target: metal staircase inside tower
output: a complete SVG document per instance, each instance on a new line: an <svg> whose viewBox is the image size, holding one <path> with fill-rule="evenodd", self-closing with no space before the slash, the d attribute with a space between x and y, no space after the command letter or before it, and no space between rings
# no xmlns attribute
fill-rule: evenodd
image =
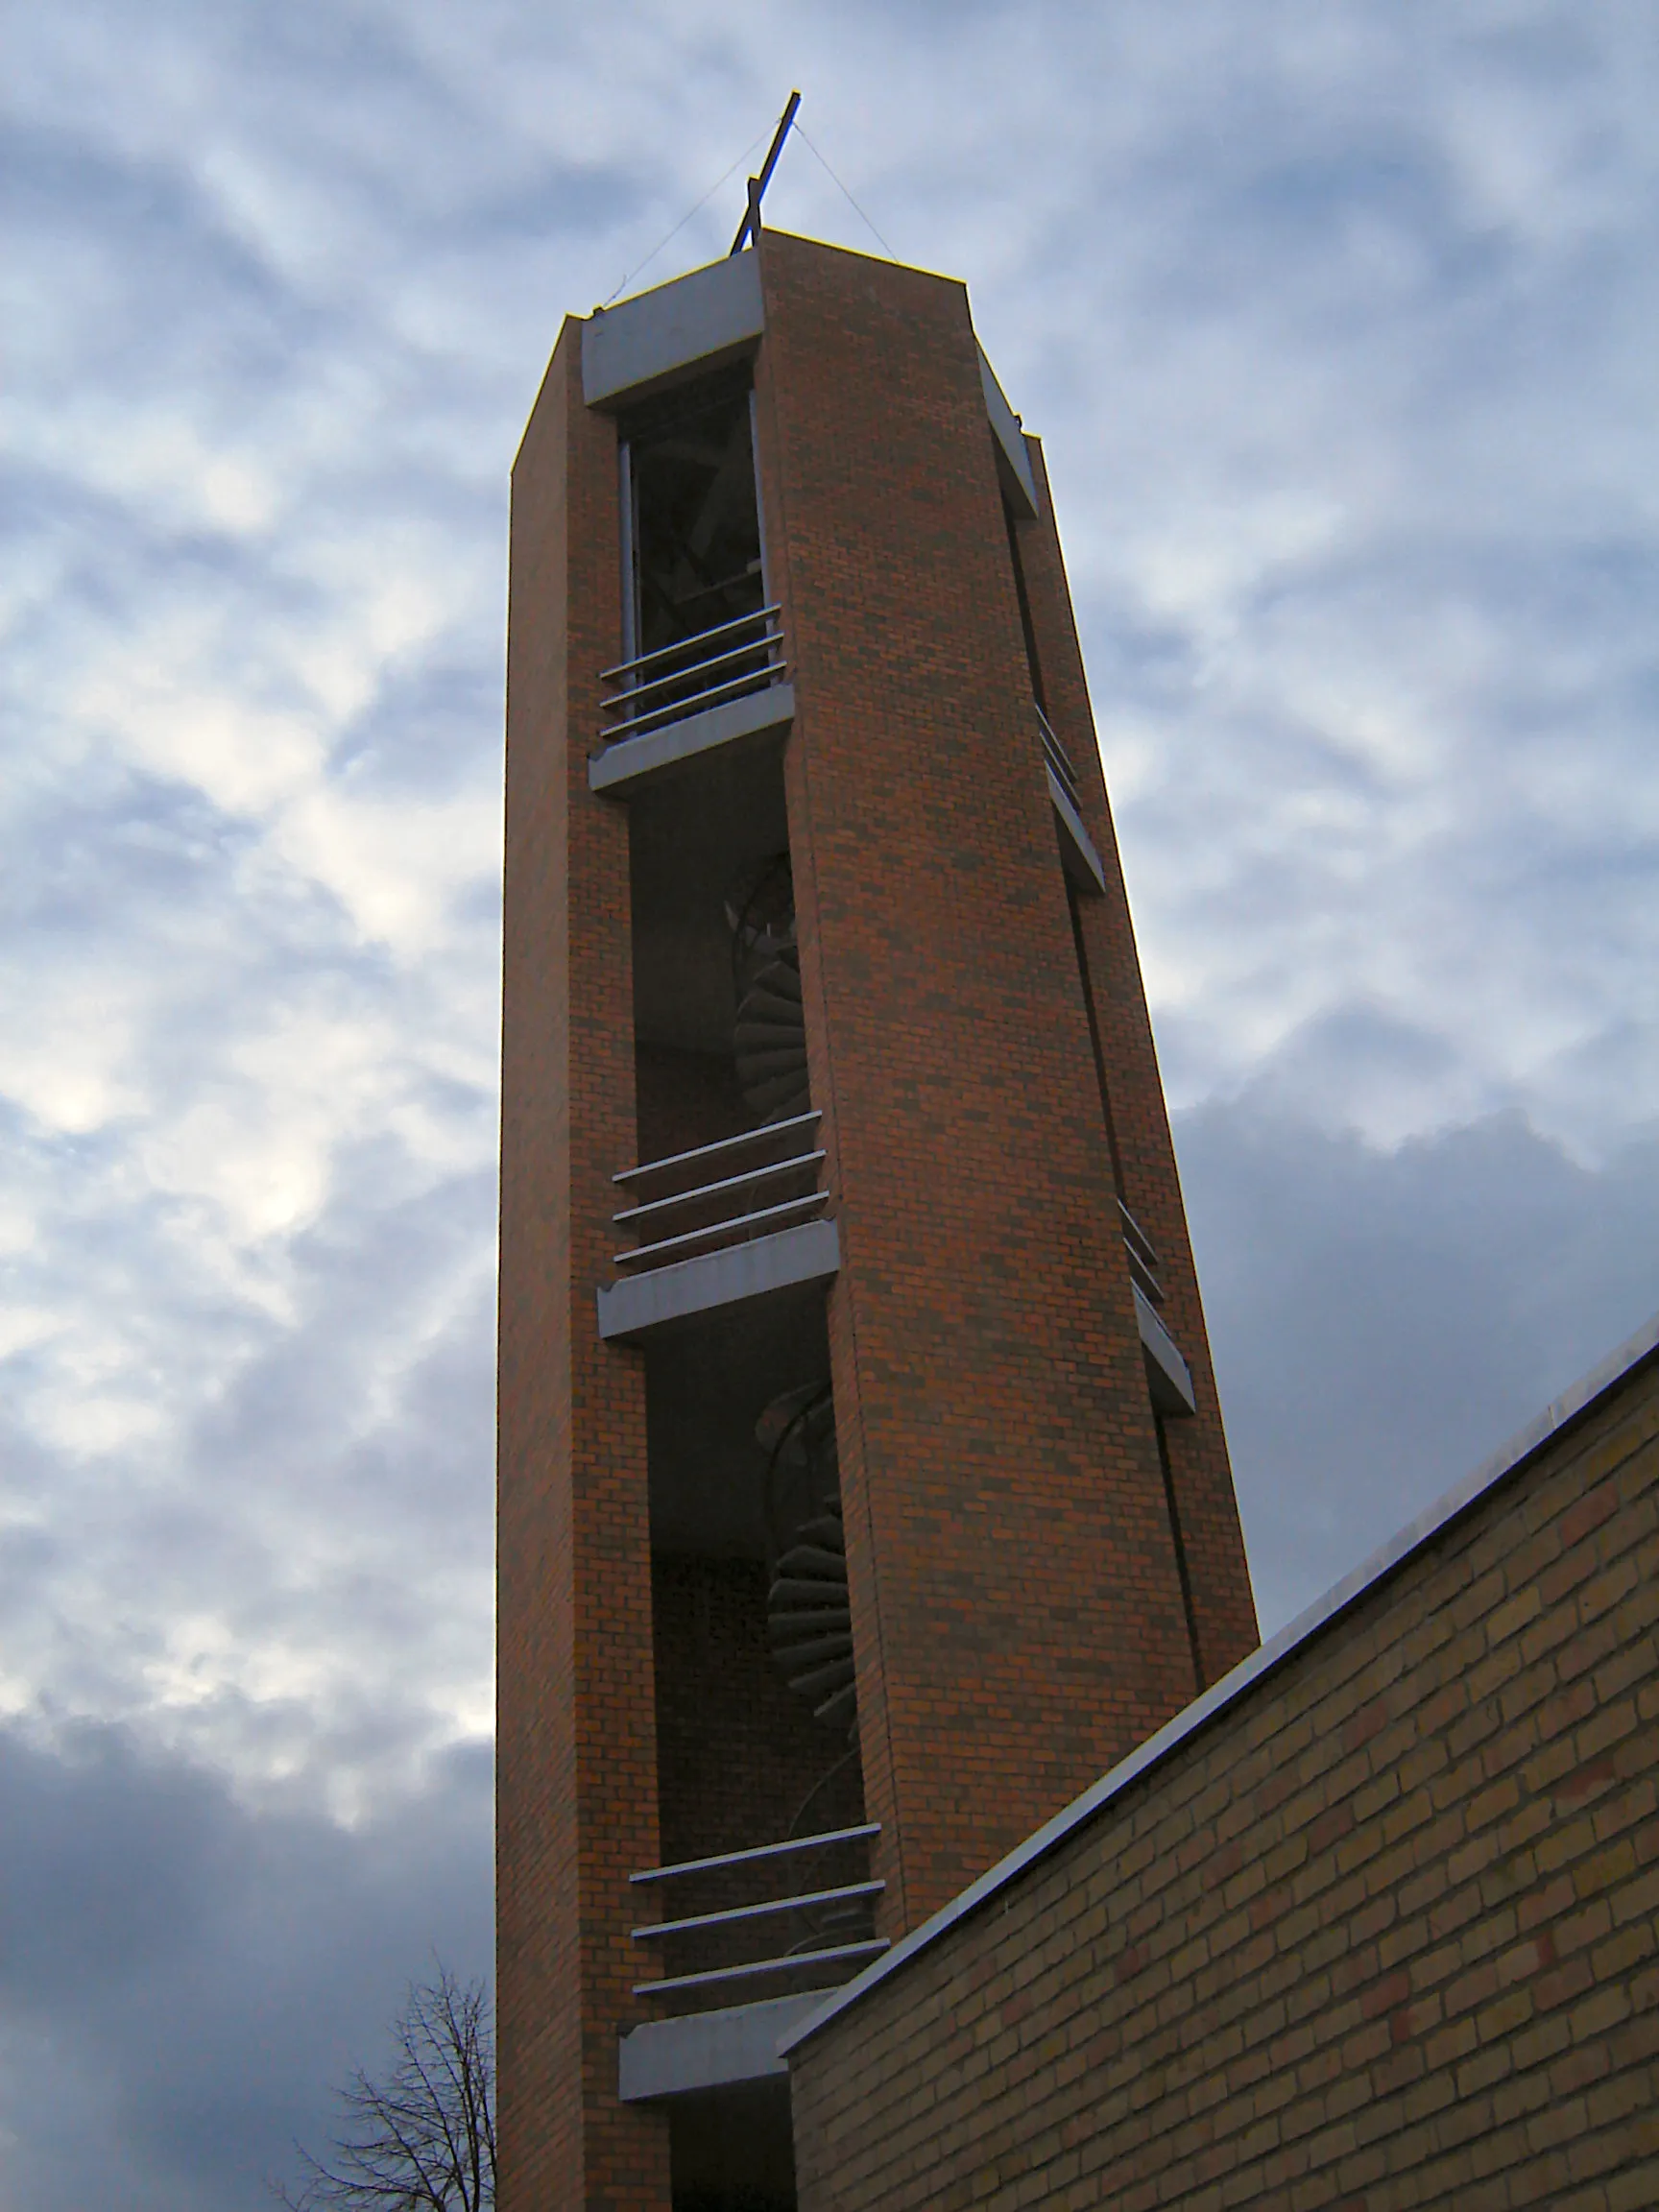
<svg viewBox="0 0 1659 2212"><path fill-rule="evenodd" d="M840 1500L834 1418L830 1383L822 1381L784 1394L769 1405L757 1427L757 1439L769 1454L763 1493L771 1566L767 1602L767 1635L773 1657L792 1690L811 1703L816 1719L834 1728L850 1728L856 1716L856 1695L844 1527Z"/></svg>
<svg viewBox="0 0 1659 2212"><path fill-rule="evenodd" d="M802 991L790 860L784 853L769 861L739 902L728 902L727 914L733 932L733 964L736 1007L733 1046L738 1082L747 1104L765 1125L804 1114L810 1105Z"/></svg>

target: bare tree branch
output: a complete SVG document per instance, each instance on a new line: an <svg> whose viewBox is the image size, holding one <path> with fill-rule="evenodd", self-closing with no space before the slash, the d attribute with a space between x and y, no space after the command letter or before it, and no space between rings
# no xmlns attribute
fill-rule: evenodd
<svg viewBox="0 0 1659 2212"><path fill-rule="evenodd" d="M323 2160L302 2150L306 2179L298 2198L275 2183L272 2194L291 2212L490 2212L494 2203L493 2042L488 1996L482 1984L460 1984L440 1961L436 1981L412 1985L394 2032L397 2055L386 2079L375 2080L360 2068L339 2095L341 2128Z"/></svg>

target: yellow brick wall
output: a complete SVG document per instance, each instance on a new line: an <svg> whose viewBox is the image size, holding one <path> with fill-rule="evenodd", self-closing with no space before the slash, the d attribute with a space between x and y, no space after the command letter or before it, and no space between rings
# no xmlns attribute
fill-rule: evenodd
<svg viewBox="0 0 1659 2212"><path fill-rule="evenodd" d="M1579 2212L1659 2205L1659 1355L1649 1357L1468 1511L1040 1861L792 2055L802 2212L982 2206L1358 2207L1544 2205Z"/></svg>

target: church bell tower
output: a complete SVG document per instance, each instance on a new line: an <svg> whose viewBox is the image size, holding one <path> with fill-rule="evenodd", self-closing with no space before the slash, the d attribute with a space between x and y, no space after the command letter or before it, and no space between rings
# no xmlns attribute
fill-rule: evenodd
<svg viewBox="0 0 1659 2212"><path fill-rule="evenodd" d="M962 284L758 227L732 257L564 327L514 468L509 648L499 1385L499 2111L501 2211L793 2205L786 2084L776 2039L1253 1648L1256 1622L1163 1097L1045 469L977 344Z"/></svg>

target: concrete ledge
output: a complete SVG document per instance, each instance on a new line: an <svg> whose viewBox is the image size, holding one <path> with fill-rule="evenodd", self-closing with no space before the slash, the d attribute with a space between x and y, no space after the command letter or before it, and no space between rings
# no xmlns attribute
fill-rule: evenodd
<svg viewBox="0 0 1659 2212"><path fill-rule="evenodd" d="M1190 1367L1150 1302L1136 1285L1131 1284L1151 1394L1157 1409L1167 1416L1194 1415L1196 1407Z"/></svg>
<svg viewBox="0 0 1659 2212"><path fill-rule="evenodd" d="M1045 762L1048 789L1059 828L1062 863L1068 873L1086 892L1105 892L1106 881L1102 863L1073 805L1056 775Z"/></svg>
<svg viewBox="0 0 1659 2212"><path fill-rule="evenodd" d="M1020 422L1005 397L982 348L977 349L987 413L1002 466L998 471L1016 513L1025 519L1034 519L1039 510L1034 477Z"/></svg>
<svg viewBox="0 0 1659 2212"><path fill-rule="evenodd" d="M709 2012L647 2023L621 2036L618 2047L618 2095L622 2102L641 2102L786 2075L787 2065L777 2050L779 2041L824 2003L824 1990L818 1989Z"/></svg>
<svg viewBox="0 0 1659 2212"><path fill-rule="evenodd" d="M686 369L736 352L761 335L764 324L757 255L745 252L697 270L593 315L584 325L582 347L584 399L590 406L642 392Z"/></svg>
<svg viewBox="0 0 1659 2212"><path fill-rule="evenodd" d="M589 760L589 781L591 790L618 792L642 784L716 747L788 726L794 715L793 686L785 683L727 702L648 733L615 742Z"/></svg>
<svg viewBox="0 0 1659 2212"><path fill-rule="evenodd" d="M829 1282L839 1269L838 1231L833 1220L816 1220L669 1265L597 1292L600 1335L603 1339L627 1341L723 1307L787 1288Z"/></svg>

